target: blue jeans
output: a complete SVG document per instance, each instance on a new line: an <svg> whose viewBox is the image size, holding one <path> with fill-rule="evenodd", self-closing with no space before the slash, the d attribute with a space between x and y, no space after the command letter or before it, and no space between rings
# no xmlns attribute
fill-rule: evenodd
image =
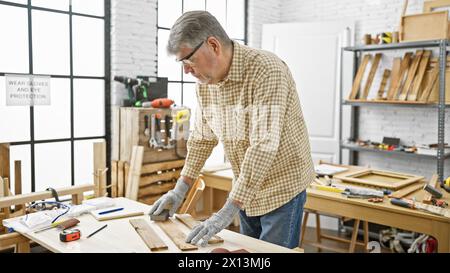
<svg viewBox="0 0 450 273"><path fill-rule="evenodd" d="M306 191L303 191L296 196L287 203L280 207L264 215L251 217L247 216L244 210L240 210L240 232L245 235L279 245L289 248L294 248L299 246L299 238L301 230L301 225L304 205L306 201Z"/></svg>

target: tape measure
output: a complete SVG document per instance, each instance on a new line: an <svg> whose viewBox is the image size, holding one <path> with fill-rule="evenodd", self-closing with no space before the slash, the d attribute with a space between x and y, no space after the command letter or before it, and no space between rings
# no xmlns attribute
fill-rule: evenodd
<svg viewBox="0 0 450 273"><path fill-rule="evenodd" d="M448 177L444 182L444 184L448 187L450 187L450 177Z"/></svg>
<svg viewBox="0 0 450 273"><path fill-rule="evenodd" d="M63 230L60 234L60 240L63 242L69 242L74 241L80 239L81 235L81 234L80 230L76 229L70 229L66 230Z"/></svg>

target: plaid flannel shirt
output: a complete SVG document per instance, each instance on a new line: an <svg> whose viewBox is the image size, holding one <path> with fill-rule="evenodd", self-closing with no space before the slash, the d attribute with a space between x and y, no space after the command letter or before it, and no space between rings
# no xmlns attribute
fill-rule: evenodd
<svg viewBox="0 0 450 273"><path fill-rule="evenodd" d="M287 65L275 55L269 52L250 48L234 42L232 63L227 77L217 84L197 84L196 92L198 104L193 131L188 140L188 153L181 175L196 179L210 154L219 141L223 143L225 155L231 164L234 176L232 188L229 197L242 203L248 216L260 216L281 207L306 188L314 180L314 169L310 151L309 139L294 81Z"/></svg>

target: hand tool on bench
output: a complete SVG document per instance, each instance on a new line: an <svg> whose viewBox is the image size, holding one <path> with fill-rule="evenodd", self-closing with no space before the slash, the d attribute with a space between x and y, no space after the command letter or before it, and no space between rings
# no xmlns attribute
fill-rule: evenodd
<svg viewBox="0 0 450 273"><path fill-rule="evenodd" d="M155 114L152 114L151 117L151 136L149 141L149 145L151 148L155 148L159 145L158 144L156 141L156 136L155 138L156 130L156 119Z"/></svg>
<svg viewBox="0 0 450 273"><path fill-rule="evenodd" d="M44 227L33 232L37 233L54 228L58 228L59 229L64 230L71 227L75 226L80 222L78 219L74 218L70 218L70 219L63 221L53 223L50 225L46 227Z"/></svg>
<svg viewBox="0 0 450 273"><path fill-rule="evenodd" d="M159 148L163 146L162 142L161 127L161 116L159 114L155 114L155 126L156 130L155 133L155 137L157 145L157 148Z"/></svg>

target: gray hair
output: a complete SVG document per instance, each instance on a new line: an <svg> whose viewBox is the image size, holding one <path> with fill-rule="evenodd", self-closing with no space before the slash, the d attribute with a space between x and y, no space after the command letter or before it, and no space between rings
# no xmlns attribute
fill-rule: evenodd
<svg viewBox="0 0 450 273"><path fill-rule="evenodd" d="M214 16L206 11L190 11L185 13L180 17L177 20L171 29L169 39L167 46L167 53L174 55L179 52L181 46L188 46L192 48L208 38L212 36L216 38L226 47L231 46L232 42L223 28Z"/></svg>

